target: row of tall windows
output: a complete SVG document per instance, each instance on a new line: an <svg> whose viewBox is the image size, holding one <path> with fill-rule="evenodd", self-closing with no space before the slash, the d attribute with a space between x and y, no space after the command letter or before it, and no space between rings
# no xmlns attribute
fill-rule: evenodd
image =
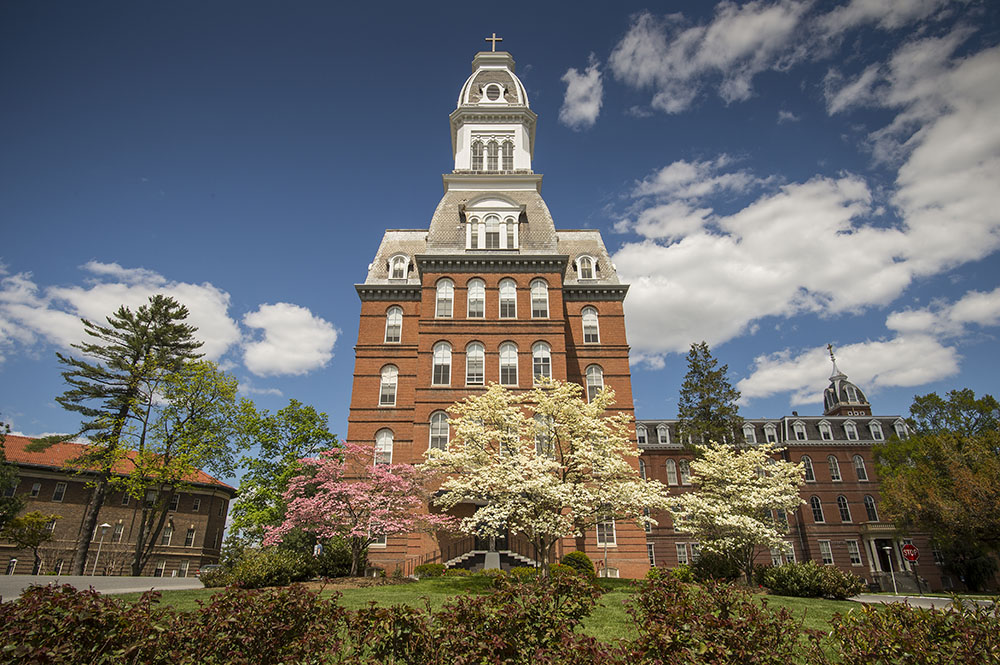
<svg viewBox="0 0 1000 665"><path fill-rule="evenodd" d="M685 459L677 462L669 458L666 462L666 472L668 485L691 485L690 470L690 461Z"/></svg>
<svg viewBox="0 0 1000 665"><path fill-rule="evenodd" d="M503 170L513 170L513 164L514 146L513 141L507 140L502 141L490 140L485 142L481 140L474 140L471 146L472 150L471 169L480 171L484 170L484 156L485 158L485 170L491 171Z"/></svg>
<svg viewBox="0 0 1000 665"><path fill-rule="evenodd" d="M798 441L805 441L809 440L806 423L799 421L792 423L792 437ZM834 441L834 436L833 428L830 422L822 421L817 424L821 441ZM845 440L855 441L859 440L859 431L857 425L852 421L844 421L843 426ZM872 439L877 441L884 440L884 432L880 422L872 420L867 425ZM756 443L757 439L754 425L746 424L743 429L745 440L749 443ZM764 426L766 437L769 442L776 442L776 427L770 423ZM894 426L898 438L906 438L905 423L897 422Z"/></svg>
<svg viewBox="0 0 1000 665"><path fill-rule="evenodd" d="M485 318L485 307L486 297L485 284L482 280L474 279L469 282L467 294L467 317L471 319ZM517 318L516 286L513 280L504 280L499 287L499 306L500 318L511 319ZM549 313L549 305L547 284L542 280L534 280L531 285L531 318L547 318ZM437 318L451 318L453 309L454 295L454 286L448 279L438 283L437 297L435 310ZM597 309L588 305L581 311L583 343L600 343L600 333ZM400 343L403 324L403 309L398 306L392 306L386 312L385 334L384 339L385 343Z"/></svg>
<svg viewBox="0 0 1000 665"><path fill-rule="evenodd" d="M864 458L860 455L854 455L852 459L855 475L858 481L868 481L868 476ZM834 482L842 482L842 478L839 461L834 455L829 455L827 459L830 478ZM808 455L804 455L800 458L804 468L805 478L806 482L815 482L816 478L815 471L812 459Z"/></svg>
<svg viewBox="0 0 1000 665"><path fill-rule="evenodd" d="M498 214L488 214L484 217L471 217L466 225L466 249L517 249L519 244L519 234L518 223L515 217L506 217L502 219Z"/></svg>
<svg viewBox="0 0 1000 665"><path fill-rule="evenodd" d="M822 501L819 497L814 495L809 501L815 523L822 523L826 522L823 508ZM870 495L864 495L863 501L866 512L868 522L877 522L879 519L875 499ZM852 522L852 518L848 501L845 496L841 495L837 497L836 501L841 521L847 523Z"/></svg>

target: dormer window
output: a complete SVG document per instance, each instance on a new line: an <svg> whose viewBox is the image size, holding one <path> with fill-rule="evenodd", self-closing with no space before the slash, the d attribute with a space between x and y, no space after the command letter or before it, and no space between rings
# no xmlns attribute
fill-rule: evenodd
<svg viewBox="0 0 1000 665"><path fill-rule="evenodd" d="M665 445L670 443L669 430L667 426L661 424L656 428L657 435L657 439L659 444Z"/></svg>
<svg viewBox="0 0 1000 665"><path fill-rule="evenodd" d="M408 257L405 255L397 255L392 258L390 262L390 279L406 279L407 275L408 261Z"/></svg>
<svg viewBox="0 0 1000 665"><path fill-rule="evenodd" d="M485 225L485 249L500 249L500 221L498 216L491 215L486 218Z"/></svg>
<svg viewBox="0 0 1000 665"><path fill-rule="evenodd" d="M645 427L640 425L636 427L636 431L637 441L639 445L645 445L647 442L647 431Z"/></svg>
<svg viewBox="0 0 1000 665"><path fill-rule="evenodd" d="M873 421L869 423L869 427L873 440L880 441L884 439L883 431L879 422Z"/></svg>
<svg viewBox="0 0 1000 665"><path fill-rule="evenodd" d="M845 386L845 391L849 402L855 403L859 401L858 398L858 394L856 388L852 385L849 384Z"/></svg>
<svg viewBox="0 0 1000 665"><path fill-rule="evenodd" d="M755 429L753 425L748 424L743 427L743 432L744 438L747 443L756 443L756 434Z"/></svg>
<svg viewBox="0 0 1000 665"><path fill-rule="evenodd" d="M829 423L825 421L821 421L818 426L822 440L827 441L833 440L832 429Z"/></svg>
<svg viewBox="0 0 1000 665"><path fill-rule="evenodd" d="M899 439L907 439L907 429L904 421L898 419L894 424L894 428L896 435Z"/></svg>
<svg viewBox="0 0 1000 665"><path fill-rule="evenodd" d="M793 429L796 440L801 441L807 440L806 426L802 421L798 421L793 424Z"/></svg>
<svg viewBox="0 0 1000 665"><path fill-rule="evenodd" d="M844 424L845 435L848 440L855 441L859 439L857 428L854 422L850 421L846 421Z"/></svg>
<svg viewBox="0 0 1000 665"><path fill-rule="evenodd" d="M776 428L774 424L768 422L764 427L766 441L769 443L776 443L777 441Z"/></svg>
<svg viewBox="0 0 1000 665"><path fill-rule="evenodd" d="M593 258L589 256L582 256L577 259L578 277L582 280L587 280L594 279L594 273L595 271Z"/></svg>

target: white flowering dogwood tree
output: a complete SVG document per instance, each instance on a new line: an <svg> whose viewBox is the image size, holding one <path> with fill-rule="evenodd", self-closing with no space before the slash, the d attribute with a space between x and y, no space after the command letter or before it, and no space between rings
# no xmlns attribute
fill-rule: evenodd
<svg viewBox="0 0 1000 665"><path fill-rule="evenodd" d="M748 583L752 581L753 566L758 548L786 548L787 524L780 516L795 509L801 502L799 488L805 479L802 465L775 459L776 447L768 443L735 446L711 442L703 446L695 446L700 455L690 463L692 490L672 498L669 507L675 531L687 533L699 541L702 548L729 558L746 576Z"/></svg>
<svg viewBox="0 0 1000 665"><path fill-rule="evenodd" d="M498 536L506 530L526 536L532 544L543 574L547 574L554 545L563 537L581 536L600 521L614 519L656 524L645 511L667 508L667 489L661 482L642 480L630 461L639 453L631 438L631 415L607 411L614 403L614 392L606 387L588 403L579 384L546 380L532 391L516 393L496 384L453 405L452 434L447 450L428 450L426 465L447 474L434 503L447 510L465 502L480 506L474 514L461 520L460 530L483 537Z"/></svg>

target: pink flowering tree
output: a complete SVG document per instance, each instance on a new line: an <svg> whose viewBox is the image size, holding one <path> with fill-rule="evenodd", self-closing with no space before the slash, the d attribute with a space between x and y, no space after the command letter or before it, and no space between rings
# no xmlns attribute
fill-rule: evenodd
<svg viewBox="0 0 1000 665"><path fill-rule="evenodd" d="M360 575L368 546L383 536L452 527L452 518L445 515L428 514L426 507L425 473L410 464L376 464L374 446L347 442L341 449L322 452L319 457L302 459L303 473L292 478L284 497L288 505L285 521L277 527L267 527L263 545L277 544L291 531L297 528L323 539L339 537L349 543L352 556L351 576Z"/></svg>

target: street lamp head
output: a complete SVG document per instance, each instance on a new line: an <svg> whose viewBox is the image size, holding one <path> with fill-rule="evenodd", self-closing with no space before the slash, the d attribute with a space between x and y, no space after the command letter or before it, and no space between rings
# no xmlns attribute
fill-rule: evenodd
<svg viewBox="0 0 1000 665"><path fill-rule="evenodd" d="M99 528L106 529L104 528L109 528L111 525L108 523L104 523L99 525Z"/></svg>

